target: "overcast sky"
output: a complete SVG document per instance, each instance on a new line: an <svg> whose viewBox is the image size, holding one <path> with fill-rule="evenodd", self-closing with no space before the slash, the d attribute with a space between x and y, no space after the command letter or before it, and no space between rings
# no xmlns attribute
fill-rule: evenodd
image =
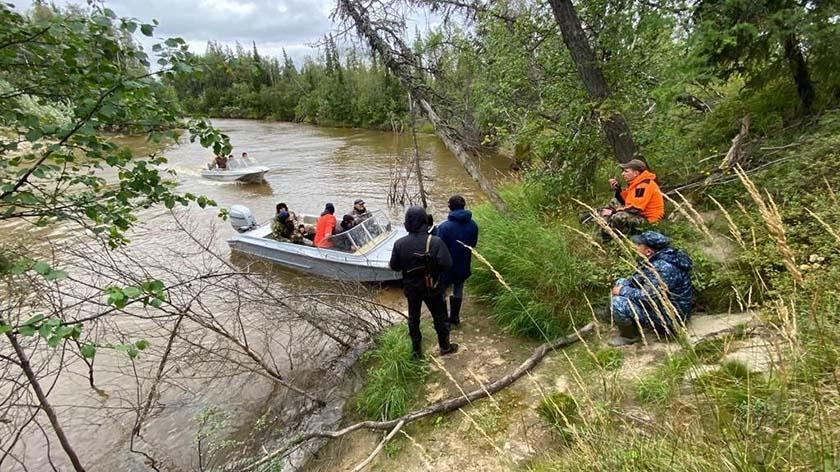
<svg viewBox="0 0 840 472"><path fill-rule="evenodd" d="M248 49L254 40L261 55L280 57L284 47L299 68L306 56L317 57L318 51L310 46L334 29L329 17L336 4L336 0L105 0L105 6L115 11L119 17L133 17L145 23L157 18L160 25L155 31L155 36L162 38L177 36L187 40L192 52L201 53L205 51L207 42L211 40L233 47L237 41ZM31 0L6 0L15 4L19 10L28 10L31 6ZM150 54L150 45L157 41L150 41L138 33L137 37ZM70 3L84 4L84 0L51 0L60 6ZM424 16L416 22L427 26L431 21ZM408 28L413 34L414 26Z"/></svg>

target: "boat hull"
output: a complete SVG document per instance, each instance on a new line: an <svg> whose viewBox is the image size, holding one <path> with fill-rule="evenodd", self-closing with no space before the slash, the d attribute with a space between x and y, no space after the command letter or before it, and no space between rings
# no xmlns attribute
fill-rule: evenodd
<svg viewBox="0 0 840 472"><path fill-rule="evenodd" d="M401 273L391 270L388 266L394 242L406 232L397 228L364 255L277 241L266 237L271 232L267 225L233 237L227 240L231 250L317 276L339 281L356 282L384 282L402 279Z"/></svg>
<svg viewBox="0 0 840 472"><path fill-rule="evenodd" d="M264 181L264 177L269 169L265 167L252 168L229 170L204 170L200 173L205 179L222 182L260 183Z"/></svg>

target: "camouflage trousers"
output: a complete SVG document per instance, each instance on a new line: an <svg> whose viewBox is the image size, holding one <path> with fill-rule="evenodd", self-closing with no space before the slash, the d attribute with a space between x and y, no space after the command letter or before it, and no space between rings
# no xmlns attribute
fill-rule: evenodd
<svg viewBox="0 0 840 472"><path fill-rule="evenodd" d="M622 205L614 198L606 208L615 210L613 214L604 218L609 226L625 235L635 234L637 228L647 224L647 220L641 215L632 211L621 210L617 210ZM602 231L602 234L607 236L609 235Z"/></svg>

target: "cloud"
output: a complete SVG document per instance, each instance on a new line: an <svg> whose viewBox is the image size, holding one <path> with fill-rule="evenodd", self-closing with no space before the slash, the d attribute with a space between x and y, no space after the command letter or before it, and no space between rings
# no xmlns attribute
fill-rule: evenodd
<svg viewBox="0 0 840 472"><path fill-rule="evenodd" d="M226 0L203 0L200 2L202 7L210 11L221 13L230 13L241 16L246 16L254 12L257 7L254 3L250 2L243 3Z"/></svg>
<svg viewBox="0 0 840 472"><path fill-rule="evenodd" d="M136 38L148 52L153 44L167 37L182 37L190 46L190 50L197 53L204 53L208 40L233 48L239 43L247 49L255 42L261 55L280 57L284 48L299 68L307 56L318 57L318 50L309 46L318 42L327 34L335 29L329 18L336 6L336 0L105 0L105 6L115 11L118 16L135 18L143 22L158 20L159 26L155 31L155 39L150 39L137 34ZM415 13L409 16L409 23L415 23L421 30L433 23L428 16ZM27 11L31 6L31 0L20 0L15 2L18 9ZM52 0L61 7L71 3L84 4L84 0ZM411 25L409 33L414 34Z"/></svg>
<svg viewBox="0 0 840 472"><path fill-rule="evenodd" d="M190 50L197 53L203 53L209 40L233 48L238 42L248 49L254 41L262 55L279 57L284 47L299 67L306 56L317 57L317 50L307 45L317 42L334 29L329 16L335 6L335 0L105 0L105 6L115 11L118 16L135 18L143 22L150 22L155 18L159 23L154 40L137 35L137 39L148 52L152 44L163 38L176 36L184 39L190 46ZM31 0L14 2L19 10L28 10L31 6ZM56 5L63 6L71 3L84 4L84 0L55 0Z"/></svg>
<svg viewBox="0 0 840 472"><path fill-rule="evenodd" d="M328 1L293 0L111 0L106 4L120 15L135 17L145 21L156 19L161 23L155 34L162 36L179 36L189 41L207 42L211 40L225 43L238 41L244 43L277 42L295 44L313 42L331 30L331 22L323 10L324 3L333 3Z"/></svg>

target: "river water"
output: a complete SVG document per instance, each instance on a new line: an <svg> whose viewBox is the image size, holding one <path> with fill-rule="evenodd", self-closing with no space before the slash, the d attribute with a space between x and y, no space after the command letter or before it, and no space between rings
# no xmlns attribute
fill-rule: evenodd
<svg viewBox="0 0 840 472"><path fill-rule="evenodd" d="M215 125L230 136L236 156L243 152L270 169L263 184L215 183L201 178L200 171L210 159L210 153L184 137L179 144L155 145L133 137L117 138L138 154L163 153L176 174L179 191L208 196L224 209L234 204L248 205L261 223L273 215L276 202L285 201L294 212L319 214L327 201L335 204L337 216L351 211L354 199L363 198L371 210L384 209L394 223L401 223L402 208L388 208L388 191L395 162L413 153L410 137L387 132L323 128L297 124L236 120L214 120ZM211 402L225 407L220 429L240 436L276 404L282 403L283 396L272 382L252 374L233 375L220 383L217 377L193 372L194 377L184 389L168 389L143 431L145 449L157 457L165 457L164 470L196 469L195 444L196 417ZM123 409L134 401L120 376L126 373L125 359L112 357L97 361L104 373L97 382L104 395L97 395L89 388L82 372L63 376L51 393L71 441L88 470L148 470L141 456L127 451L132 419ZM445 218L448 195L460 193L471 203L482 200L478 186L436 137L422 134L418 138L432 211L437 221ZM141 225L131 235L130 249L139 253L189 246L180 232L156 230L171 223L171 214L161 207L141 212ZM26 434L17 453L30 470L50 470L50 456L60 471L68 466L55 440L48 455L38 433ZM215 233L214 246L226 259L230 256L223 241L235 231L215 216L219 209L195 209L188 210L193 233L198 239ZM77 234L61 225L42 231L18 225L8 226L5 235L27 231L36 240L71 241ZM509 161L496 155L481 160L482 171L496 181L505 175ZM398 303L399 289L382 288L375 296L385 304ZM280 271L278 277L287 281L299 280L296 273ZM25 470L10 460L3 463L2 470ZM172 261L176 265L186 261Z"/></svg>

